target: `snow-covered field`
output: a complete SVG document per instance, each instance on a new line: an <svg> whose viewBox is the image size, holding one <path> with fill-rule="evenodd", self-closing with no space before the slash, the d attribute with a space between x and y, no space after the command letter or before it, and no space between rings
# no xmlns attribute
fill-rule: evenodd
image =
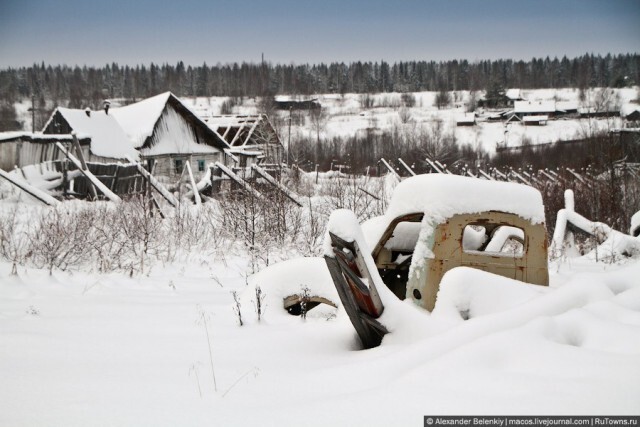
<svg viewBox="0 0 640 427"><path fill-rule="evenodd" d="M371 108L363 108L363 94L335 94L313 95L305 99L318 99L326 114L321 131L322 138L342 137L346 138L372 130L391 131L395 128L402 134L428 132L438 124L442 133L454 136L458 142L480 148L490 153L495 152L496 145L519 146L525 142L532 145L583 138L597 131L621 127L622 121L619 117L594 119L568 119L550 120L546 126L526 126L520 123L513 123L506 126L503 122L489 122L481 118L491 113L482 109L478 111L479 118L476 127L456 127L456 119L465 114L470 96L468 91L452 92L452 103L448 108L438 109L435 105L436 92L412 92L415 106L405 107L400 93L385 93L368 95ZM587 90L584 101L580 101L578 88L521 90L520 95L530 101L557 101L559 108L564 106L583 107L598 105L619 109L623 105L638 99L638 88L606 89L599 88ZM224 97L198 98L183 98L184 102L203 117L220 114L222 105L228 98ZM316 130L308 116L303 124L293 123L291 130L292 140L301 137L316 137ZM233 114L255 114L259 112L259 100L254 98L244 98L241 103L233 108ZM277 112L282 118L282 123L288 125L288 112ZM284 140L288 138L288 127L284 126L279 130ZM292 97L280 96L276 99L286 100Z"/></svg>
<svg viewBox="0 0 640 427"><path fill-rule="evenodd" d="M62 272L19 265L14 276L10 262L0 261L0 426L88 426L262 425L359 426L423 425L423 415L444 414L640 414L640 260L617 256L596 262L592 254L581 258L561 258L550 263L551 287L541 288L465 269L453 270L444 277L435 310L431 315L406 301L388 306L383 318L389 331L379 348L364 351L344 310L320 305L304 319L287 314L281 301L291 290L322 289L337 298L322 258L291 259L248 277L253 267L249 253L223 248L224 258L208 254L148 266L143 274L97 273L91 267ZM431 126L436 119L460 140L476 143L491 151L504 137L504 124L484 122L474 128L455 128L455 117L464 108L436 110L431 93L417 94L410 121L399 124L399 108L391 106L401 94L375 95L373 107L363 112L357 95L318 97L329 113L324 135L348 136L371 127L381 128ZM508 139L529 138L534 144L572 137L585 126L616 126L610 121L559 120L540 127L510 126ZM577 100L577 90L525 92L530 99ZM191 100L193 109L217 114L224 98L203 99ZM264 291L266 307L262 320L257 320L255 286ZM245 100L236 113L256 113L255 100ZM244 326L239 325L233 293L238 292ZM619 90L619 99L633 99L635 90ZM296 126L293 132L302 135L311 131L308 126ZM295 248L281 247L280 252L296 254Z"/></svg>
<svg viewBox="0 0 640 427"><path fill-rule="evenodd" d="M332 287L323 259L296 259L274 266L247 280L248 256L230 254L224 259L155 266L149 274L131 278L122 273L54 272L19 266L17 275L11 275L11 264L0 263L0 426L83 426L268 425L355 426L422 425L424 414L640 414L640 262L634 259L623 264L596 263L591 256L551 263L551 288L540 288L466 269L454 270L445 277L436 308L431 316L405 301L387 310L389 333L379 348L362 351L345 311L322 306L309 312L306 320L285 313L280 300L286 289ZM257 322L252 290L258 284L266 295L266 311L262 320ZM239 327L231 291L239 291L244 325ZM472 314L469 321L459 317L462 305Z"/></svg>
<svg viewBox="0 0 640 427"><path fill-rule="evenodd" d="M419 92L411 93L415 105L406 107L400 93L382 93L367 95L370 107L363 107L365 95L351 93L345 94L322 94L303 97L277 96L278 100L301 99L317 99L326 115L321 121L321 138L341 137L346 138L372 131L397 131L404 135L421 135L437 126L443 134L454 136L459 143L481 148L490 153L494 153L497 145L519 146L525 143L535 145L565 140L578 139L588 136L599 130L607 130L620 127L623 122L619 117L594 119L563 118L558 120L551 120L544 126L526 126L520 123L513 123L506 126L503 122L489 122L484 119L493 111L479 109L476 127L456 127L456 120L466 112L470 97L469 91L450 92L452 103L447 108L439 109L435 106L436 92ZM627 88L594 88L586 91L584 100L580 101L580 94L577 88L519 90L520 96L529 101L556 101L559 109L565 106L621 109L626 104L636 105L640 88L636 87ZM220 114L223 104L229 101L229 97L182 97L182 101L203 118ZM301 137L316 137L317 129L306 113L302 123L292 122L291 133L292 142ZM239 104L232 107L232 114L255 114L262 112L259 98L242 98ZM15 104L17 118L24 130L31 130L30 99L25 99ZM276 125L281 124L278 130L283 141L288 139L288 112L270 112L279 115L281 120L272 120ZM476 92L476 97L480 97L483 92Z"/></svg>

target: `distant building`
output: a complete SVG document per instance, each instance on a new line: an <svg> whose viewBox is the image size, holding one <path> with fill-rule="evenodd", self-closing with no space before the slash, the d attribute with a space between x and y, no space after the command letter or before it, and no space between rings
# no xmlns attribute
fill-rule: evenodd
<svg viewBox="0 0 640 427"><path fill-rule="evenodd" d="M640 121L640 105L632 103L629 103L622 106L620 110L620 116L624 118L627 122L635 122Z"/></svg>
<svg viewBox="0 0 640 427"><path fill-rule="evenodd" d="M487 91L478 101L478 106L485 108L497 108L514 107L515 102L524 100L521 94L521 90L516 88L497 91Z"/></svg>
<svg viewBox="0 0 640 427"><path fill-rule="evenodd" d="M549 117L553 117L556 113L556 105L555 101L515 101L514 106L514 114L522 119L526 116L536 116L545 115Z"/></svg>
<svg viewBox="0 0 640 427"><path fill-rule="evenodd" d="M541 126L546 125L549 118L547 115L529 115L522 118L522 120L523 124L531 126Z"/></svg>
<svg viewBox="0 0 640 427"><path fill-rule="evenodd" d="M476 116L474 112L469 112L471 113L465 113L461 114L456 117L456 126L474 126L476 123Z"/></svg>
<svg viewBox="0 0 640 427"><path fill-rule="evenodd" d="M321 109L321 105L316 99L308 100L280 100L276 99L274 102L274 107L278 110L317 110Z"/></svg>

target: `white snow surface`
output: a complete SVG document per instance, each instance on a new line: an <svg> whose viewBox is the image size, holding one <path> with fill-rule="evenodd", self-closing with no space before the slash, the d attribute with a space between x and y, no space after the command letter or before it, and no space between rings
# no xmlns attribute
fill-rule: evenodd
<svg viewBox="0 0 640 427"><path fill-rule="evenodd" d="M89 111L89 115L83 110L63 108L57 109L80 138L87 136L91 138L91 150L95 155L117 159L125 159L132 156L135 160L139 158L139 154L132 145L131 141L112 113L106 114L104 110L94 111Z"/></svg>
<svg viewBox="0 0 640 427"><path fill-rule="evenodd" d="M163 115L163 120L160 122L156 131L156 141L150 148L141 148L141 153L146 156L160 155L165 154L197 154L216 153L221 151L206 144L198 143L192 128L187 124L173 107L168 106Z"/></svg>
<svg viewBox="0 0 640 427"><path fill-rule="evenodd" d="M110 114L114 115L126 133L133 142L135 148L140 148L148 137L152 135L154 127L160 116L171 94L169 91L124 107L110 109Z"/></svg>
<svg viewBox="0 0 640 427"><path fill-rule="evenodd" d="M484 121L495 112L480 109L476 111L476 126L456 127L456 117L467 112L466 104L472 95L467 91L451 92L453 103L448 108L438 109L434 104L436 92L419 92L411 93L415 100L415 105L404 108L400 93L383 93L369 95L373 102L373 108L363 109L360 94L313 94L327 114L326 124L321 131L321 138L362 136L371 131L382 131L397 132L410 138L419 138L439 126L443 135L454 136L458 143L482 148L490 153L494 153L498 144L510 147L519 146L526 142L531 145L551 143L561 140L581 139L597 131L623 127L621 118L594 118L582 119L565 117L547 122L547 126L526 126L522 123L508 123ZM585 91L585 100L580 102L578 90L573 88L551 89L519 90L520 96L533 103L540 101L555 103L555 108L564 109L577 105L581 108L591 107L602 104L600 98L607 98L611 109L618 112L621 106L637 98L637 86L632 88L612 89L595 88ZM200 98L182 98L183 103L189 105L203 118L220 114L222 103L229 99L225 97ZM294 141L301 137L316 138L316 133L307 116L302 123L291 126L291 137ZM260 112L258 98L245 98L241 103L233 108L233 114L256 114ZM275 111L283 123L288 123L288 111ZM281 138L288 133L288 128L278 128ZM481 92L476 94L476 99L480 98ZM274 125L279 121L272 119Z"/></svg>
<svg viewBox="0 0 640 427"><path fill-rule="evenodd" d="M640 211L638 211L632 216L631 221L630 230L630 234L633 235L635 231L639 229L640 227Z"/></svg>
<svg viewBox="0 0 640 427"><path fill-rule="evenodd" d="M291 284L300 281L324 281L320 261L293 260L294 269L257 275L269 300L264 320L257 323L252 305L242 305L247 324L240 327L232 310L231 290L246 290L244 274L248 267L245 256L229 256L224 263L216 260L157 268L147 276L129 278L121 274L59 273L19 267L18 276L10 275L11 265L0 262L0 371L2 375L0 425L21 426L43 425L56 426L117 425L157 426L254 425L279 426L303 421L306 426L366 426L421 425L425 414L638 414L640 393L640 265L637 260L622 266L580 260L552 267L552 287L542 289L466 269L451 270L446 276L432 316L407 302L387 302L383 320L391 331L378 348L362 351L344 310L303 319L282 314L277 303L286 291L270 288L266 276L286 278ZM205 312L212 352L210 358L207 332L199 316ZM212 359L218 391L214 391L210 362ZM463 321L459 313L467 309L471 319Z"/></svg>
<svg viewBox="0 0 640 427"><path fill-rule="evenodd" d="M506 182L491 181L455 175L439 174L425 174L408 178L400 183L394 190L386 216L394 218L401 215L419 212L424 212L427 216L439 219L448 218L457 214L467 214L493 210L515 214L534 223L544 223L544 209L540 192L534 188L521 184Z"/></svg>

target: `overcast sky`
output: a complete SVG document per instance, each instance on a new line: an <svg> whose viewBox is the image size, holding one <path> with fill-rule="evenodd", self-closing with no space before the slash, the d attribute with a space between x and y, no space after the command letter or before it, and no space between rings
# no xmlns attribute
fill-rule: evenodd
<svg viewBox="0 0 640 427"><path fill-rule="evenodd" d="M450 0L446 1L410 0L270 0L182 0L0 0L0 68L37 64L100 65L113 62L124 64L175 63L180 60L189 65L260 61L261 53L272 63L308 63L383 59L390 62L401 60L491 59L502 58L527 59L546 56L640 52L640 0L545 0L533 1L511 0Z"/></svg>

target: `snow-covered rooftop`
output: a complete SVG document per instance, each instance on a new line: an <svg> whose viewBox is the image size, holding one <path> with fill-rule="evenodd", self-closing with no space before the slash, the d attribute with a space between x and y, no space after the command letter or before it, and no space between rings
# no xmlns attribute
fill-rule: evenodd
<svg viewBox="0 0 640 427"><path fill-rule="evenodd" d="M517 88L506 89L505 96L508 98L512 100L517 100L522 99L521 92L521 90Z"/></svg>
<svg viewBox="0 0 640 427"><path fill-rule="evenodd" d="M209 126L213 128L232 126L241 126L245 124L252 124L256 121L261 119L263 117L260 115L221 115L217 116L210 116L206 118L206 121Z"/></svg>
<svg viewBox="0 0 640 427"><path fill-rule="evenodd" d="M23 139L33 141L45 141L49 142L62 141L71 141L72 139L71 134L44 134L39 132L31 133L33 132L15 131L11 131L7 132L0 132L0 141L8 141L18 139ZM79 138L81 142L84 138ZM89 140L88 136L85 140Z"/></svg>
<svg viewBox="0 0 640 427"><path fill-rule="evenodd" d="M633 103L629 103L622 105L622 106L620 110L620 115L625 117L631 114L636 111L640 112L640 105Z"/></svg>
<svg viewBox="0 0 640 427"><path fill-rule="evenodd" d="M556 106L557 110L564 111L573 111L578 110L580 104L576 101L558 101L557 103L556 101Z"/></svg>
<svg viewBox="0 0 640 427"><path fill-rule="evenodd" d="M474 112L471 112L467 113L462 113L457 115L456 118L456 122L459 123L471 123L475 122L475 114Z"/></svg>
<svg viewBox="0 0 640 427"><path fill-rule="evenodd" d="M103 110L95 111L63 108L59 107L57 110L79 137L91 137L91 152L98 156L120 159L124 159L130 157L137 159L139 154L134 148L129 138L113 115L107 113Z"/></svg>
<svg viewBox="0 0 640 427"><path fill-rule="evenodd" d="M127 106L111 109L110 113L115 117L134 144L134 148L140 148L148 137L152 135L156 123L160 117L172 92L166 92Z"/></svg>
<svg viewBox="0 0 640 427"><path fill-rule="evenodd" d="M514 101L514 111L516 114L521 113L554 113L556 110L556 106L554 101Z"/></svg>

